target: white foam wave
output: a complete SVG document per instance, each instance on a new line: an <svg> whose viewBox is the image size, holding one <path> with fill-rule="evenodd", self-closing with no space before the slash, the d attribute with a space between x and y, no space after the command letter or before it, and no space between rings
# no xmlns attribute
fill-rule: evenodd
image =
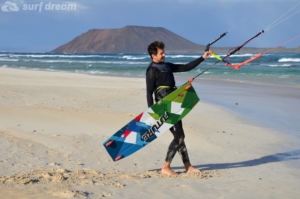
<svg viewBox="0 0 300 199"><path fill-rule="evenodd" d="M84 71L76 70L77 73L86 73L95 75L100 74L110 74L110 72L104 71L87 71L89 72Z"/></svg>
<svg viewBox="0 0 300 199"><path fill-rule="evenodd" d="M282 58L277 61L279 62L300 62L300 58Z"/></svg>
<svg viewBox="0 0 300 199"><path fill-rule="evenodd" d="M140 57L125 55L127 56L123 56L122 58L130 60L138 60L145 59L148 57L144 56Z"/></svg>
<svg viewBox="0 0 300 199"><path fill-rule="evenodd" d="M91 58L95 57L106 58L115 58L120 56L112 55L83 55L65 54L64 55L58 54L60 55L56 54L10 54L9 57L18 57L35 58Z"/></svg>
<svg viewBox="0 0 300 199"><path fill-rule="evenodd" d="M276 64L267 65L270 67L289 67L292 65L290 64L284 64L280 65Z"/></svg>
<svg viewBox="0 0 300 199"><path fill-rule="evenodd" d="M290 78L290 75L280 75L279 78Z"/></svg>
<svg viewBox="0 0 300 199"><path fill-rule="evenodd" d="M288 64L283 64L282 67L290 67L292 65Z"/></svg>
<svg viewBox="0 0 300 199"><path fill-rule="evenodd" d="M248 53L244 54L236 54L230 56L232 57L250 57L254 56L254 54Z"/></svg>
<svg viewBox="0 0 300 199"><path fill-rule="evenodd" d="M9 61L14 62L19 61L19 59L15 59L5 58L0 58L0 61Z"/></svg>
<svg viewBox="0 0 300 199"><path fill-rule="evenodd" d="M166 55L170 58L198 58L202 55Z"/></svg>
<svg viewBox="0 0 300 199"><path fill-rule="evenodd" d="M149 62L141 62L119 61L86 61L80 60L82 61L76 60L39 60L35 59L33 60L23 60L26 61L32 61L44 63L78 63L95 64L113 64L130 64L134 65L149 64ZM1 58L0 60L1 62Z"/></svg>

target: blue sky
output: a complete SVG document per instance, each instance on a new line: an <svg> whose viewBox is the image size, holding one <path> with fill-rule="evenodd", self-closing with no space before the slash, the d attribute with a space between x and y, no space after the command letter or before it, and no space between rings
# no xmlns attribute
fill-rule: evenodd
<svg viewBox="0 0 300 199"><path fill-rule="evenodd" d="M38 0L0 0L0 50L36 51L39 52L50 51L63 44L70 41L77 36L91 29L122 28L127 25L133 25L157 27L163 27L195 43L205 45L213 40L224 32L230 30L226 37L217 42L214 46L237 46L244 42L271 24L293 7L298 5L280 20L300 10L299 0L126 0L80 0L70 1L52 0L48 1ZM253 47L275 47L292 38L300 34L300 25L299 27L300 11L291 17L267 31L261 36L250 43L246 46ZM300 38L289 43L286 47L295 47L300 46ZM66 6L70 6L68 11ZM76 3L76 9L73 7Z"/></svg>

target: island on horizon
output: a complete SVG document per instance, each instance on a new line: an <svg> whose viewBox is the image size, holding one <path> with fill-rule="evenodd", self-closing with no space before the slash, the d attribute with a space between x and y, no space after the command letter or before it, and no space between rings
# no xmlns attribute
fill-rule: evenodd
<svg viewBox="0 0 300 199"><path fill-rule="evenodd" d="M167 53L180 53L185 54L202 53L205 49L205 45L196 44L164 28L160 27L132 26L127 26L117 29L92 29L76 37L70 41L50 51L56 53L126 53L139 54L146 53L147 48L150 43L156 40L163 41L168 48L165 49ZM268 50L271 48L264 48L244 47L238 52L243 53L260 53ZM279 47L271 51L273 52L300 52L300 46L296 48L291 48ZM219 53L227 53L229 47L215 47L214 45L213 50Z"/></svg>

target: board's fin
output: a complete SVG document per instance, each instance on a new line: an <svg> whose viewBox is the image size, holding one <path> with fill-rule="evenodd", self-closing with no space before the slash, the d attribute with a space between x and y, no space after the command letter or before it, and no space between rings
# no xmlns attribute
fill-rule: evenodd
<svg viewBox="0 0 300 199"><path fill-rule="evenodd" d="M111 145L114 141L115 140L111 140L109 141L104 145L107 147Z"/></svg>
<svg viewBox="0 0 300 199"><path fill-rule="evenodd" d="M189 84L183 89L186 90L187 90L193 86L190 84Z"/></svg>
<svg viewBox="0 0 300 199"><path fill-rule="evenodd" d="M114 159L116 161L120 160L123 156L122 154L118 156Z"/></svg>

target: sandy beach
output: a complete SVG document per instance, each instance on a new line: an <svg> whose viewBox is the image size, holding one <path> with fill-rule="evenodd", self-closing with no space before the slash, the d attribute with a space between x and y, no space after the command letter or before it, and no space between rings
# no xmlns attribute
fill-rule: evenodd
<svg viewBox="0 0 300 199"><path fill-rule="evenodd" d="M180 175L173 177L161 175L159 171L163 163L172 134L167 132L148 146L129 157L114 163L102 145L105 140L146 108L145 80L141 78L98 76L70 73L40 71L0 68L0 199L21 199L84 198L94 199L101 198L229 198L239 199L266 198L279 199L284 198L295 199L300 197L300 174L298 165L300 160L299 144L289 137L276 131L273 127L256 125L222 107L209 102L214 97L208 93L219 85L211 83L207 90L203 87L204 92L198 94L202 100L183 120L186 137L186 142L192 164L202 170L202 174L186 174L178 154L175 157L171 167ZM242 106L242 99L239 103L232 101L233 106ZM273 98L271 94L265 96L265 102ZM230 90L221 94L226 97L231 94ZM228 87L239 89L237 84ZM205 94L210 97L205 101ZM264 86L267 90L272 87Z"/></svg>

